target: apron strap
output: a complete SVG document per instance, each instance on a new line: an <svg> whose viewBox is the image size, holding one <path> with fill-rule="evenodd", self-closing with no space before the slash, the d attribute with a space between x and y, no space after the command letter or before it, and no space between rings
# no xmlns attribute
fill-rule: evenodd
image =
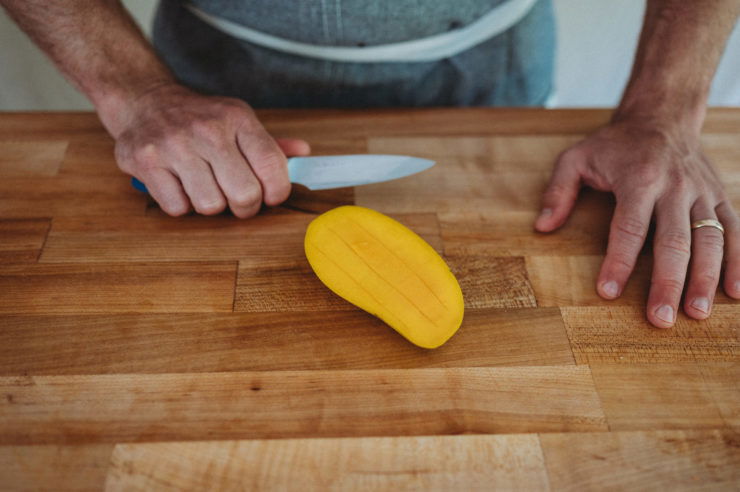
<svg viewBox="0 0 740 492"><path fill-rule="evenodd" d="M364 47L327 46L299 42L271 35L207 13L190 4L186 6L193 14L214 28L235 38L266 48L297 56L341 62L366 63L395 62L399 63L435 61L455 56L509 29L522 19L532 8L537 0L510 0L497 6L475 21L462 28L415 40Z"/></svg>

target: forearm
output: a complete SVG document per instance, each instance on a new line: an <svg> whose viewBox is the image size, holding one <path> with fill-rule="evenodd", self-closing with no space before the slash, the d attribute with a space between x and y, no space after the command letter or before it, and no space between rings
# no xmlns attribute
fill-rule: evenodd
<svg viewBox="0 0 740 492"><path fill-rule="evenodd" d="M631 118L639 118L649 122L678 124L681 129L692 135L698 135L704 118L710 85L726 42L740 13L740 0L648 0L643 27L630 79L620 104L614 116L615 121Z"/></svg>
<svg viewBox="0 0 740 492"><path fill-rule="evenodd" d="M172 75L157 57L133 20L118 0L58 0L51 2L40 0L0 0L1 4L19 25L55 63L68 79L87 95L96 107L105 126L114 136L121 131L128 117L126 109L141 95L161 85L174 82Z"/></svg>

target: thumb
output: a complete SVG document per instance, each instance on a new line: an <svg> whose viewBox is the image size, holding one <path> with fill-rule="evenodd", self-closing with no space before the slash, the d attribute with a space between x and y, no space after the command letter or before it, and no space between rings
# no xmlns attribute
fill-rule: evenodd
<svg viewBox="0 0 740 492"><path fill-rule="evenodd" d="M278 138L276 141L278 145L287 157L298 156L305 156L311 153L310 145L305 141L300 139Z"/></svg>
<svg viewBox="0 0 740 492"><path fill-rule="evenodd" d="M581 186L581 167L582 159L578 153L571 149L562 153L558 159L542 200L542 209L535 223L535 229L541 232L550 232L563 225L573 209Z"/></svg>

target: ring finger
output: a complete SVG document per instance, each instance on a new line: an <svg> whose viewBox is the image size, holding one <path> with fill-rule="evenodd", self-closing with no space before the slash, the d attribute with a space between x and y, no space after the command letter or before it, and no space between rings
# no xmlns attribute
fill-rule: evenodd
<svg viewBox="0 0 740 492"><path fill-rule="evenodd" d="M723 233L716 227L708 226L692 230L692 251L688 285L684 303L684 310L688 316L697 319L706 319L710 314L721 272L724 243ZM691 217L692 224L697 221L706 219L717 220L717 216L713 207L709 206L705 201L700 199L692 206Z"/></svg>

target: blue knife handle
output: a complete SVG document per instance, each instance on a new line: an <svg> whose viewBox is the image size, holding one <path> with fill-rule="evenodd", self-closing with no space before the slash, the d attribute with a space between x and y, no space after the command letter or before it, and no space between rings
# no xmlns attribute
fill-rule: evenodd
<svg viewBox="0 0 740 492"><path fill-rule="evenodd" d="M131 183L134 188L139 191L148 194L148 190L146 186L140 181L137 178L133 177L131 179Z"/></svg>

